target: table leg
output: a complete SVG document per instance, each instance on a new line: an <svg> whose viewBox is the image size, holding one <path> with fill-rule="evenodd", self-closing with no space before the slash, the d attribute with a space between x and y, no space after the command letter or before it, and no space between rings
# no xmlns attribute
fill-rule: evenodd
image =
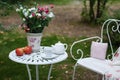
<svg viewBox="0 0 120 80"><path fill-rule="evenodd" d="M38 65L36 65L36 80L39 80L39 74Z"/></svg>
<svg viewBox="0 0 120 80"><path fill-rule="evenodd" d="M32 80L31 75L30 69L28 64L26 64L27 69L29 78L29 80Z"/></svg>
<svg viewBox="0 0 120 80"><path fill-rule="evenodd" d="M50 67L48 76L48 80L50 80L50 77L52 69L53 64L51 64Z"/></svg>

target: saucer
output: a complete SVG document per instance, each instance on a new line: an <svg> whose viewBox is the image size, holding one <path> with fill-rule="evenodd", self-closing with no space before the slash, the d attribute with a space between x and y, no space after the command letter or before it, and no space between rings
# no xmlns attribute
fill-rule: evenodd
<svg viewBox="0 0 120 80"><path fill-rule="evenodd" d="M45 53L40 55L42 56L40 57L47 59L52 59L57 57L59 55L52 54L49 56L48 57Z"/></svg>
<svg viewBox="0 0 120 80"><path fill-rule="evenodd" d="M53 50L53 54L57 55L61 55L65 53L65 51L63 52L54 52Z"/></svg>

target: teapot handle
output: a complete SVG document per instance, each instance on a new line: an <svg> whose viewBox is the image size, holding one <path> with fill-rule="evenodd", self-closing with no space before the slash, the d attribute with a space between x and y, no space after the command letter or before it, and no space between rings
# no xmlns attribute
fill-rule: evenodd
<svg viewBox="0 0 120 80"><path fill-rule="evenodd" d="M67 50L68 46L65 42L64 47L65 45L65 50Z"/></svg>

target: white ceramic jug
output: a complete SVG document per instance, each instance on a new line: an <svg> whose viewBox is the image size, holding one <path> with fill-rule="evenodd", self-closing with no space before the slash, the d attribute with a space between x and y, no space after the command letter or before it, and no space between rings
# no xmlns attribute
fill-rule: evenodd
<svg viewBox="0 0 120 80"><path fill-rule="evenodd" d="M57 54L61 54L65 53L66 48L67 50L68 45L64 43L64 44L59 41L59 42L54 45L52 45L53 51L53 53Z"/></svg>

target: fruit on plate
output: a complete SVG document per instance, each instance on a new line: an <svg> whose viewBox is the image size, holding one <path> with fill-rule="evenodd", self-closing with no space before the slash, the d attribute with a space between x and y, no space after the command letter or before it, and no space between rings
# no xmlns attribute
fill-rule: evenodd
<svg viewBox="0 0 120 80"><path fill-rule="evenodd" d="M24 53L23 48L17 48L15 51L17 56L23 56Z"/></svg>
<svg viewBox="0 0 120 80"><path fill-rule="evenodd" d="M23 49L25 54L31 54L32 52L32 47L30 46L25 46L27 47L23 47L25 48Z"/></svg>

